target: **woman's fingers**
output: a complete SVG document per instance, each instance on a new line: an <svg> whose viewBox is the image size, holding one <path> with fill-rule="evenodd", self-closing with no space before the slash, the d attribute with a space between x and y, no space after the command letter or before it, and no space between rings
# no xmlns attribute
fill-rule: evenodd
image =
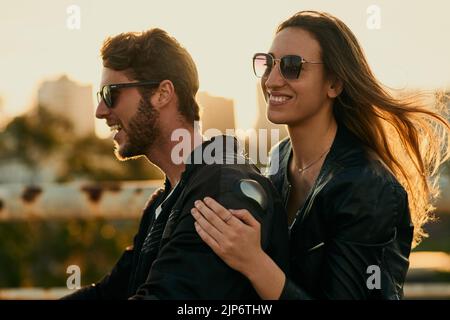
<svg viewBox="0 0 450 320"><path fill-rule="evenodd" d="M223 241L223 237L222 233L203 216L196 208L192 208L191 210L191 214L192 214L197 223L201 228L205 232L216 241L219 242Z"/></svg>
<svg viewBox="0 0 450 320"><path fill-rule="evenodd" d="M261 225L260 224L253 216L249 211L245 209L241 209L237 210L230 209L230 211L232 211L233 216L239 219L245 223L246 224L253 227L258 227Z"/></svg>
<svg viewBox="0 0 450 320"><path fill-rule="evenodd" d="M228 222L231 218L232 220L232 214L229 210L224 207L219 203L212 198L208 197L205 197L204 202L211 210L225 222Z"/></svg>
<svg viewBox="0 0 450 320"><path fill-rule="evenodd" d="M227 227L226 223L232 216L231 212L224 208L212 199L208 197L208 204L203 201L199 200L195 201L194 205L197 210L203 215L206 220L221 232L223 233ZM209 205L213 202L218 205L212 207Z"/></svg>
<svg viewBox="0 0 450 320"><path fill-rule="evenodd" d="M239 220L234 219L233 212L235 210L229 209L229 210L224 207L219 203L212 198L208 197L205 197L204 202L213 212L217 215L228 225L234 227L238 227L240 223Z"/></svg>
<svg viewBox="0 0 450 320"><path fill-rule="evenodd" d="M201 227L197 221L194 224L196 230L202 240L217 254L219 253L220 247L217 241L212 237Z"/></svg>
<svg viewBox="0 0 450 320"><path fill-rule="evenodd" d="M195 208L192 208L191 212L195 220L195 228L201 239L226 263L232 268L245 274L249 270L259 263L254 261L255 254L261 251L260 230L260 223L252 216L248 210L228 210L211 198L205 198L205 201L196 201Z"/></svg>

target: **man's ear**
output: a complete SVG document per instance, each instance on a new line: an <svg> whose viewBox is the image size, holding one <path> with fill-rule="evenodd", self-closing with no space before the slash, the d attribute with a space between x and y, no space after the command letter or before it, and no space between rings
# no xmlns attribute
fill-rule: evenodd
<svg viewBox="0 0 450 320"><path fill-rule="evenodd" d="M175 96L175 89L173 83L169 80L163 80L159 85L157 89L153 94L151 98L151 102L154 107L158 109L162 108L163 107L173 100Z"/></svg>
<svg viewBox="0 0 450 320"><path fill-rule="evenodd" d="M334 76L330 76L329 80L329 84L327 94L329 98L335 98L340 95L343 89L343 84L342 80L337 77L333 75Z"/></svg>

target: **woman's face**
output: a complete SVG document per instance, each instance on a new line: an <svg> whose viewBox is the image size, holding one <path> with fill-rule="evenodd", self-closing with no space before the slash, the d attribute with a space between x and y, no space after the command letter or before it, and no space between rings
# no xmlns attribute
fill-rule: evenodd
<svg viewBox="0 0 450 320"><path fill-rule="evenodd" d="M268 106L267 113L268 118L271 122L279 124L285 124L294 126L324 115L331 111L332 101L329 96L332 85L326 76L323 64L315 64L303 63L298 79L290 80L284 79L280 72L279 65L279 60L269 74L261 78L261 85ZM289 27L279 32L275 37L269 52L277 59L279 59L286 55L298 55L302 57L307 61L316 62L322 62L321 49L319 43L309 32L299 28Z"/></svg>

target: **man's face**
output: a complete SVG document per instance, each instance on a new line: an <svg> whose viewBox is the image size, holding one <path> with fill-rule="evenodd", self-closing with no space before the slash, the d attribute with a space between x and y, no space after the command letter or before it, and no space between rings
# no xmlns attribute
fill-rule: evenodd
<svg viewBox="0 0 450 320"><path fill-rule="evenodd" d="M98 104L96 111L96 117L100 119L105 119L108 125L115 133L113 138L115 142L115 151L116 157L120 160L124 160L148 154L155 142L160 136L160 129L158 125L158 121L159 113L152 107L149 96L142 99L137 87L130 87L116 90L112 92L113 101L114 103L112 108L108 108L103 100ZM130 80L123 71L117 71L107 68L103 68L102 77L100 87L101 89L104 85L113 84L136 82L135 80Z"/></svg>

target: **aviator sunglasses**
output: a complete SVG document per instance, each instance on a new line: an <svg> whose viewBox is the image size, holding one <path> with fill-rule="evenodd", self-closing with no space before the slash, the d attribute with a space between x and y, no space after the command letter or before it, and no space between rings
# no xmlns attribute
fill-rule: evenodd
<svg viewBox="0 0 450 320"><path fill-rule="evenodd" d="M279 70L282 76L286 80L294 80L299 78L302 67L302 65L306 63L313 64L323 64L323 62L319 62L307 61L303 57L296 55L288 55L284 56L279 59L275 59L271 54L263 53L256 53L253 57L253 68L255 75L259 78L268 77L274 66L275 62L278 62Z"/></svg>
<svg viewBox="0 0 450 320"><path fill-rule="evenodd" d="M104 85L101 89L101 90L97 92L97 102L99 103L103 100L108 108L113 108L114 104L114 100L113 96L114 92L122 88L136 87L141 86L154 86L158 85L162 82L160 81L152 80L154 81L148 81L136 82L126 83L114 84Z"/></svg>

